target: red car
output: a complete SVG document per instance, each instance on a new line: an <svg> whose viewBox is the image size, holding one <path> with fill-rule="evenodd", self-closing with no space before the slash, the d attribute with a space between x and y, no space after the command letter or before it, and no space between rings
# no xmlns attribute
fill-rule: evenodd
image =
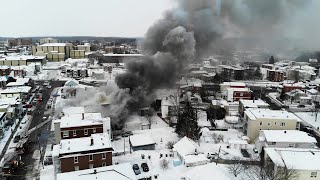
<svg viewBox="0 0 320 180"><path fill-rule="evenodd" d="M40 97L39 95L38 100L40 102L43 100L41 95Z"/></svg>
<svg viewBox="0 0 320 180"><path fill-rule="evenodd" d="M33 106L31 104L27 104L22 107L24 108L31 108Z"/></svg>

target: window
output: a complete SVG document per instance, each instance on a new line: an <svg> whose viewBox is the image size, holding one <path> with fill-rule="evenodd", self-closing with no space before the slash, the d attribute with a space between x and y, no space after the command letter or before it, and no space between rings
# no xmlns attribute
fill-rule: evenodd
<svg viewBox="0 0 320 180"><path fill-rule="evenodd" d="M84 129L84 135L88 135L88 129Z"/></svg>
<svg viewBox="0 0 320 180"><path fill-rule="evenodd" d="M272 145L276 145L276 142L271 142Z"/></svg>
<svg viewBox="0 0 320 180"><path fill-rule="evenodd" d="M294 147L294 144L289 144L289 147L292 147L290 148Z"/></svg>
<svg viewBox="0 0 320 180"><path fill-rule="evenodd" d="M78 171L79 170L79 166L75 166L75 171Z"/></svg>
<svg viewBox="0 0 320 180"><path fill-rule="evenodd" d="M106 159L106 153L102 153L102 159Z"/></svg>
<svg viewBox="0 0 320 180"><path fill-rule="evenodd" d="M89 169L93 169L93 164L89 164Z"/></svg>
<svg viewBox="0 0 320 180"><path fill-rule="evenodd" d="M69 131L63 131L63 135L64 139L65 137L69 137Z"/></svg>
<svg viewBox="0 0 320 180"><path fill-rule="evenodd" d="M77 136L76 130L73 130L73 135L74 137Z"/></svg>
<svg viewBox="0 0 320 180"><path fill-rule="evenodd" d="M102 166L106 166L106 163L104 162L103 161Z"/></svg>
<svg viewBox="0 0 320 180"><path fill-rule="evenodd" d="M78 160L78 156L77 156L75 157L74 158L74 163L78 163L79 161Z"/></svg>
<svg viewBox="0 0 320 180"><path fill-rule="evenodd" d="M89 161L93 161L93 155L89 155Z"/></svg>
<svg viewBox="0 0 320 180"><path fill-rule="evenodd" d="M311 176L309 177L313 178L316 178L317 176L317 172L311 172Z"/></svg>
<svg viewBox="0 0 320 180"><path fill-rule="evenodd" d="M281 126L285 126L285 123L283 122L279 125Z"/></svg>
<svg viewBox="0 0 320 180"><path fill-rule="evenodd" d="M275 126L277 124L275 121Z"/></svg>
<svg viewBox="0 0 320 180"><path fill-rule="evenodd" d="M270 124L272 123L268 123L268 126L272 125Z"/></svg>
<svg viewBox="0 0 320 180"><path fill-rule="evenodd" d="M260 122L260 125L262 125L262 122Z"/></svg>
<svg viewBox="0 0 320 180"><path fill-rule="evenodd" d="M93 128L93 133L96 133L96 128Z"/></svg>
<svg viewBox="0 0 320 180"><path fill-rule="evenodd" d="M241 98L243 95L243 93L240 93Z"/></svg>

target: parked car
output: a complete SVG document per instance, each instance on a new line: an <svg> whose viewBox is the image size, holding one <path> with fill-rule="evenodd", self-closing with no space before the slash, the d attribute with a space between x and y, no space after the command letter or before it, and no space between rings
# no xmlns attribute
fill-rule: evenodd
<svg viewBox="0 0 320 180"><path fill-rule="evenodd" d="M244 157L249 158L250 156L250 155L246 149L241 149L241 153Z"/></svg>
<svg viewBox="0 0 320 180"><path fill-rule="evenodd" d="M22 107L24 108L31 108L33 106L31 104L27 104Z"/></svg>
<svg viewBox="0 0 320 180"><path fill-rule="evenodd" d="M132 167L133 170L136 175L142 174L141 173L141 172L139 168L138 164L134 164Z"/></svg>
<svg viewBox="0 0 320 180"><path fill-rule="evenodd" d="M147 163L143 163L142 162L141 167L144 172L148 172L149 171L149 167L148 167Z"/></svg>
<svg viewBox="0 0 320 180"><path fill-rule="evenodd" d="M208 159L215 159L218 155L218 153L208 153L207 156Z"/></svg>
<svg viewBox="0 0 320 180"><path fill-rule="evenodd" d="M51 89L51 86L49 85L45 87L49 88L47 89Z"/></svg>
<svg viewBox="0 0 320 180"><path fill-rule="evenodd" d="M134 134L130 131L128 131L123 133L122 132L122 137L128 137Z"/></svg>
<svg viewBox="0 0 320 180"><path fill-rule="evenodd" d="M305 105L299 105L296 107L301 108L305 108Z"/></svg>
<svg viewBox="0 0 320 180"><path fill-rule="evenodd" d="M20 135L16 135L14 138L13 142L16 143L18 143L20 139Z"/></svg>

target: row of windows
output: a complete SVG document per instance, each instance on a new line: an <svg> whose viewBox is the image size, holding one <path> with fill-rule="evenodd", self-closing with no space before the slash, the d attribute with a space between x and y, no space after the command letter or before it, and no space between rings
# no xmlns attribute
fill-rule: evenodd
<svg viewBox="0 0 320 180"><path fill-rule="evenodd" d="M93 164L89 164L89 169L93 169L94 167L94 165ZM102 167L106 166L106 163L104 162L103 161L101 165ZM75 171L78 171L79 170L79 166L75 166Z"/></svg>
<svg viewBox="0 0 320 180"><path fill-rule="evenodd" d="M63 136L64 138L69 137L69 131L63 131ZM75 137L77 136L77 130L72 130L73 134L72 132L74 138ZM84 135L88 135L88 129L84 129ZM96 134L96 128L92 128L94 134L95 132Z"/></svg>
<svg viewBox="0 0 320 180"><path fill-rule="evenodd" d="M281 126L286 126L286 123L285 122L281 122L280 125ZM271 126L271 123L269 121L268 126ZM260 122L260 125L263 125L263 122ZM277 122L273 123L276 125L277 125Z"/></svg>
<svg viewBox="0 0 320 180"><path fill-rule="evenodd" d="M79 156L75 156L74 159L74 163L79 163ZM102 160L106 159L106 153L102 153ZM89 156L89 161L93 161L93 154L92 154L90 155Z"/></svg>

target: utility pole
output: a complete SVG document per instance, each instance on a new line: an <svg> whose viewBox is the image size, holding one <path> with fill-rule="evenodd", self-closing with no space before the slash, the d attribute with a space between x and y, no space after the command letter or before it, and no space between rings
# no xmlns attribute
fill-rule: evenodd
<svg viewBox="0 0 320 180"><path fill-rule="evenodd" d="M217 159L216 164L217 165L220 153L221 149L221 145L219 148Z"/></svg>

